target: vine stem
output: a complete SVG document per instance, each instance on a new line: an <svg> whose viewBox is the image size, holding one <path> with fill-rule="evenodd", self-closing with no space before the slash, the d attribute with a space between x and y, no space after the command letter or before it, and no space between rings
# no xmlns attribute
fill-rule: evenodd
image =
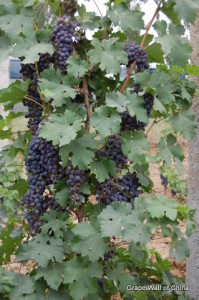
<svg viewBox="0 0 199 300"><path fill-rule="evenodd" d="M148 24L147 24L144 36L143 37L142 41L140 45L141 48L144 48L144 45L149 31L155 19L159 12L161 7L162 1L160 1L152 18ZM120 90L121 93L123 93L126 89L129 81L134 69L135 69L136 63L136 61L134 61L131 65L128 71L127 75L123 84Z"/></svg>
<svg viewBox="0 0 199 300"><path fill-rule="evenodd" d="M103 17L102 13L96 1L94 0L93 1L94 3L97 8L97 9L103 19Z"/></svg>
<svg viewBox="0 0 199 300"><path fill-rule="evenodd" d="M59 1L59 16L61 19L62 15L62 3L63 2Z"/></svg>
<svg viewBox="0 0 199 300"><path fill-rule="evenodd" d="M11 135L18 134L26 132L29 132L29 130L23 130L25 131L12 132L10 133L0 134L0 136L7 136Z"/></svg>
<svg viewBox="0 0 199 300"><path fill-rule="evenodd" d="M85 131L88 133L90 130L90 126L91 110L89 101L89 97L88 84L87 78L85 75L83 78L83 87L82 92L84 96L84 100L87 112L87 115L85 125Z"/></svg>
<svg viewBox="0 0 199 300"><path fill-rule="evenodd" d="M41 104L36 101L32 98L28 96L25 96L25 100L26 99L33 102L42 107L45 112L46 108Z"/></svg>

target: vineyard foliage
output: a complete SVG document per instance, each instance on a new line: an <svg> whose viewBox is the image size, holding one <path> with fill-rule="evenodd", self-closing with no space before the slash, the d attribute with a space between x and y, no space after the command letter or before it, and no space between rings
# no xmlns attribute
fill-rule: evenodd
<svg viewBox="0 0 199 300"><path fill-rule="evenodd" d="M198 1L164 0L156 1L156 9L146 25L143 20L144 14L138 5L122 0L107 0L105 16L101 13L96 1L88 0L98 7L98 13L87 11L85 5L75 0L0 0L0 57L1 61L11 56L21 59L21 78L0 91L0 101L8 115L0 118L0 139L10 141L0 152L0 238L1 242L0 251L0 298L14 300L58 299L71 300L109 299L118 292L123 299L188 299L183 292L171 290L137 292L127 286L144 286L150 284L170 285L175 284L182 285L184 281L171 275L171 264L169 260L163 259L157 251L149 249L148 244L158 233L170 238L170 255L178 262L190 255L187 239L194 231L193 210L174 199L155 193L149 170L150 162L161 165L162 178L168 181L174 195L186 196L186 182L181 176L184 153L179 141L181 137L188 141L194 137L196 125L191 106L196 87L188 78L199 74L198 66L190 64L191 49L186 30L189 24L193 24L199 10ZM157 154L152 154L148 137L150 130L161 122L165 123L166 129L162 131ZM26 274L11 271L8 267L14 261L23 264L32 263L31 268L26 268ZM179 226L182 222L186 223L186 233L182 232ZM20 112L15 111L17 103L24 104ZM167 15L167 22L158 17L162 14ZM16 124L21 124L20 130L16 129ZM150 67L156 64L155 71Z"/></svg>

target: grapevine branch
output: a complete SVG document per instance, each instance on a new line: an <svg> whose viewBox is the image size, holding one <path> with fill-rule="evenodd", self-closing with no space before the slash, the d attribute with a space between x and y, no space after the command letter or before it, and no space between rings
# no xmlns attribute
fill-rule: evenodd
<svg viewBox="0 0 199 300"><path fill-rule="evenodd" d="M140 45L141 48L144 48L144 45L149 31L154 21L160 10L162 1L160 1L152 18L146 27L145 33L143 37L142 41ZM136 61L134 61L131 65L128 71L127 75L123 84L120 90L121 93L123 93L126 89L129 81L134 69L135 69L136 63Z"/></svg>
<svg viewBox="0 0 199 300"><path fill-rule="evenodd" d="M88 82L86 76L84 76L83 79L83 86L82 93L84 96L84 100L87 112L87 115L85 125L85 129L87 133L90 131L90 126L91 110L89 100L89 99Z"/></svg>
<svg viewBox="0 0 199 300"><path fill-rule="evenodd" d="M16 134L24 133L25 132L29 132L29 130L25 130L23 131L13 132L2 134L0 134L0 136L8 136Z"/></svg>

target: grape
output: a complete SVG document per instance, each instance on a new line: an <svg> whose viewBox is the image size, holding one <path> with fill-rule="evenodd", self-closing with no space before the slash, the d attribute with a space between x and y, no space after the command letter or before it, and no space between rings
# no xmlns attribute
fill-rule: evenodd
<svg viewBox="0 0 199 300"><path fill-rule="evenodd" d="M132 42L125 45L125 49L128 55L128 68L135 60L138 70L139 71L143 69L147 69L149 68L148 59L146 52L138 45Z"/></svg>
<svg viewBox="0 0 199 300"><path fill-rule="evenodd" d="M177 193L174 189L171 189L171 193L173 197L174 196L175 197Z"/></svg>
<svg viewBox="0 0 199 300"><path fill-rule="evenodd" d="M63 179L64 175L63 169L61 165L61 161L58 150L52 144L39 137L39 130L37 130L36 134L32 136L29 147L28 154L26 161L26 169L28 173L28 185L29 189L27 193L21 200L21 205L25 206L27 210L26 216L25 217L30 224L30 230L31 234L34 234L40 230L40 217L49 209L61 210L60 207L52 195L46 193L46 192L51 184L56 184L58 180Z"/></svg>
<svg viewBox="0 0 199 300"><path fill-rule="evenodd" d="M74 15L77 9L77 0L64 0L63 3L64 9L64 13L67 15Z"/></svg>
<svg viewBox="0 0 199 300"><path fill-rule="evenodd" d="M69 187L70 191L70 198L72 201L73 206L77 206L80 204L81 198L80 192L81 188L81 185L84 183L85 179L85 171L77 168L75 168L69 163L67 166L66 170L66 174L68 177L67 181L66 182Z"/></svg>
<svg viewBox="0 0 199 300"><path fill-rule="evenodd" d="M43 54L39 53L39 60L37 63L33 64L21 64L21 68L20 72L22 76L23 80L30 79L31 79L31 81L28 87L27 93L26 95L28 99L24 99L23 102L24 106L27 106L28 110L28 111L25 116L25 117L29 119L28 122L28 127L33 135L34 134L35 134L41 121L42 111L43 113L42 102L38 89L38 82L37 77L40 72L49 67L49 66L52 61L52 57L47 53Z"/></svg>
<svg viewBox="0 0 199 300"><path fill-rule="evenodd" d="M73 48L73 43L75 42L79 42L83 37L84 39L84 35L83 30L79 29L79 23L75 21L71 21L71 20L70 16L62 16L64 17L58 19L57 23L54 28L52 37L52 41L56 49L55 58L55 64L58 69L63 73L61 74L66 74L67 64L67 60L70 56L72 54Z"/></svg>
<svg viewBox="0 0 199 300"><path fill-rule="evenodd" d="M106 182L100 183L98 184L97 195L96 199L100 202L105 204L106 205L110 204L115 201L132 203L132 206L134 202L134 198L139 196L141 192L141 191L137 189L140 187L139 181L136 175L136 173L129 173L120 178L115 178L104 181Z"/></svg>
<svg viewBox="0 0 199 300"><path fill-rule="evenodd" d="M97 281L96 279L98 286L99 284L99 286L101 290L102 296L105 292L105 285L102 279L101 278L97 278Z"/></svg>
<svg viewBox="0 0 199 300"><path fill-rule="evenodd" d="M168 179L161 174L160 173L161 183L164 187L165 192L166 191L168 187Z"/></svg>
<svg viewBox="0 0 199 300"><path fill-rule="evenodd" d="M106 157L112 160L116 163L116 166L118 169L122 167L127 163L127 159L126 156L124 156L122 149L122 137L118 135L114 135L109 137L107 143L106 143L104 148L98 151L97 154L102 157Z"/></svg>
<svg viewBox="0 0 199 300"><path fill-rule="evenodd" d="M112 259L115 254L115 249L112 249L110 250L104 254L104 261L109 261L107 260Z"/></svg>

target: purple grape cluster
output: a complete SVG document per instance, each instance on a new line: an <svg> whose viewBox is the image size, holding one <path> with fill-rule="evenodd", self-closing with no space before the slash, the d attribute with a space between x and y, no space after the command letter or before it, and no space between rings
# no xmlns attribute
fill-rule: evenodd
<svg viewBox="0 0 199 300"><path fill-rule="evenodd" d="M67 15L74 15L77 9L77 0L64 0L63 3L64 9L64 13Z"/></svg>
<svg viewBox="0 0 199 300"><path fill-rule="evenodd" d="M115 249L112 249L110 250L104 254L104 259L102 260L107 261L108 261L108 260L113 258L115 254Z"/></svg>
<svg viewBox="0 0 199 300"><path fill-rule="evenodd" d="M26 170L28 173L28 184L29 188L28 192L21 200L21 204L25 206L27 210L26 217L27 220L30 224L30 230L32 235L39 231L40 227L39 219L47 209L58 209L60 208L58 204L55 200L53 196L46 194L46 192L51 184L56 184L58 180L63 179L64 173L60 161L61 161L58 150L52 144L39 137L39 129L36 133L32 138L30 144L26 161Z"/></svg>
<svg viewBox="0 0 199 300"><path fill-rule="evenodd" d="M79 23L75 21L71 21L71 20L70 16L62 16L64 17L58 19L57 23L53 31L52 41L56 49L55 58L55 64L58 69L64 74L66 73L67 65L67 60L70 56L72 54L73 48L73 44L74 42L78 42L84 37L84 33L83 32L79 27Z"/></svg>
<svg viewBox="0 0 199 300"><path fill-rule="evenodd" d="M168 186L168 179L161 174L160 173L161 183L163 185L165 192L167 190Z"/></svg>
<svg viewBox="0 0 199 300"><path fill-rule="evenodd" d="M125 49L128 55L128 66L127 64L128 68L132 63L136 61L136 65L138 70L139 71L143 69L147 69L149 68L148 59L146 52L138 45L132 42L129 43L125 45Z"/></svg>
<svg viewBox="0 0 199 300"><path fill-rule="evenodd" d="M42 111L43 113L42 102L38 89L38 81L37 76L45 69L49 67L50 63L52 63L52 56L47 53L43 54L39 53L39 60L37 63L33 64L21 64L21 68L20 72L22 76L23 80L30 79L31 81L28 88L26 96L27 96L27 98L23 100L23 104L28 108L28 112L26 113L25 117L29 119L28 122L28 127L33 135L34 134L35 134L41 121Z"/></svg>
<svg viewBox="0 0 199 300"><path fill-rule="evenodd" d="M136 173L129 173L120 178L115 178L104 181L106 182L100 183L98 184L97 195L96 199L101 203L107 205L117 201L122 202L127 202L132 204L132 206L134 202L134 198L139 196L141 192L138 188L140 187L139 181L136 175Z"/></svg>
<svg viewBox="0 0 199 300"><path fill-rule="evenodd" d="M97 152L98 155L102 157L106 157L114 161L118 169L123 167L127 162L127 157L123 154L122 147L122 137L118 135L114 135L109 137L107 142L103 148Z"/></svg>
<svg viewBox="0 0 199 300"><path fill-rule="evenodd" d="M84 183L85 179L85 171L77 168L74 168L70 162L67 166L66 170L66 174L68 177L68 178L66 182L69 187L70 191L70 200L72 201L71 204L73 206L79 206L79 205L81 201L81 192L80 192L82 184Z"/></svg>

